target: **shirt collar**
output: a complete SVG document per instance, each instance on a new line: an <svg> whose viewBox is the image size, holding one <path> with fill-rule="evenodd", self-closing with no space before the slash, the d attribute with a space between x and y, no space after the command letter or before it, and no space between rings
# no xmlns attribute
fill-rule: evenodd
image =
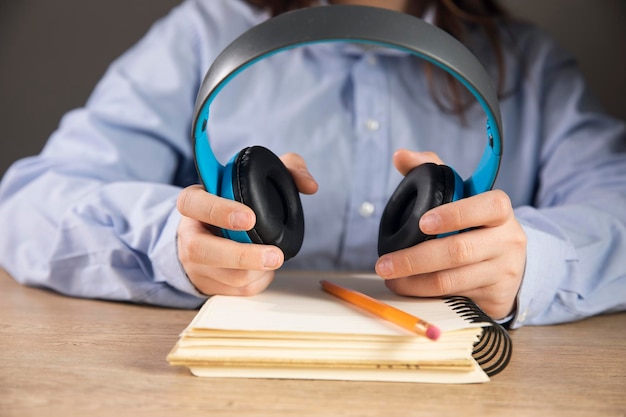
<svg viewBox="0 0 626 417"><path fill-rule="evenodd" d="M400 57L410 55L410 53L404 50L364 43L336 42L320 42L320 43L306 46L306 48L310 48L312 53L316 55L337 54L354 57L360 57L364 55L391 56L396 56ZM435 10L431 5L426 11L421 19L433 25L435 14ZM329 0L319 0L319 6L330 6Z"/></svg>
<svg viewBox="0 0 626 417"><path fill-rule="evenodd" d="M435 13L435 9L433 5L429 5L421 19L431 24L434 24ZM326 6L330 5L329 0L319 0L319 5L322 6Z"/></svg>

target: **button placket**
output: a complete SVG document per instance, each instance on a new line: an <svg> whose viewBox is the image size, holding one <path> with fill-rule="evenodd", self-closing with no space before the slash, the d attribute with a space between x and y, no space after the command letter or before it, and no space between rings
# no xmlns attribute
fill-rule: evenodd
<svg viewBox="0 0 626 417"><path fill-rule="evenodd" d="M349 210L347 214L348 223L346 227L345 246L359 248L355 253L362 253L364 242L375 254L378 231L378 219L382 211L388 173L391 158L389 148L388 127L389 95L386 75L377 56L365 54L353 67L352 74L355 140L353 144L354 156L351 182ZM341 263L348 265L357 260L344 258ZM353 251L347 250L342 253L349 254Z"/></svg>

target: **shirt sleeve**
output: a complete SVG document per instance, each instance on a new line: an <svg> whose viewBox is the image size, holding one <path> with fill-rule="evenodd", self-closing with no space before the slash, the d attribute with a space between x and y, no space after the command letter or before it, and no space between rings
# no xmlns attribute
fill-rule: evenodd
<svg viewBox="0 0 626 417"><path fill-rule="evenodd" d="M72 296L129 301L175 307L196 308L206 298L196 291L185 275L176 254L176 234L179 216L174 204L181 188L195 181L190 139L190 119L201 74L198 42L193 30L193 14L189 12L190 2L178 7L152 27L143 39L111 65L84 107L67 113L39 155L16 162L6 173L0 185L0 265L21 283L49 288Z"/></svg>
<svg viewBox="0 0 626 417"><path fill-rule="evenodd" d="M550 324L572 321L598 314L626 310L626 136L624 122L613 118L604 113L592 98L573 58L554 44L546 43L533 58L528 75L527 96L534 95L538 126L525 126L526 129L534 129L542 142L541 150L536 156L539 160L534 204L515 208L515 212L527 235L527 260L525 273L518 297L518 308L512 327L519 327L526 324Z"/></svg>

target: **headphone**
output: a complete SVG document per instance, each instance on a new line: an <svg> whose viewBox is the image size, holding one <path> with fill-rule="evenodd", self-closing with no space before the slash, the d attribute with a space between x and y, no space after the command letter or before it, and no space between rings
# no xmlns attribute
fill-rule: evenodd
<svg viewBox="0 0 626 417"><path fill-rule="evenodd" d="M502 124L496 91L489 76L476 58L465 46L441 29L410 15L381 8L347 5L334 5L300 9L271 18L240 35L219 54L205 75L196 99L192 130L196 168L203 186L210 193L245 204L254 210L257 221L255 227L249 231L222 230L224 237L240 242L276 245L284 252L285 261L296 255L301 247L304 236L304 216L298 190L291 175L280 159L265 147L253 146L242 149L224 167L218 162L211 148L207 132L210 105L222 88L239 73L256 62L281 51L314 43L341 41L381 46L408 52L440 67L452 75L468 89L481 105L487 117L487 145L474 173L465 181L449 166L429 163L420 165L408 173L395 190L383 211L379 229L378 255L409 247L437 236L425 235L419 228L419 220L424 213L437 206L490 190L493 186L499 169L502 152Z"/></svg>

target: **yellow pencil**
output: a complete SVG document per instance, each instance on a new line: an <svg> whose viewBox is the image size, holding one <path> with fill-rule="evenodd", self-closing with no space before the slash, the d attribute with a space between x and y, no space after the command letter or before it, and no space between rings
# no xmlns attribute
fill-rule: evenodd
<svg viewBox="0 0 626 417"><path fill-rule="evenodd" d="M432 340L437 340L441 333L439 328L421 319L387 304L361 293L341 286L323 279L320 283L323 289L333 295L380 317L404 328L426 337Z"/></svg>

